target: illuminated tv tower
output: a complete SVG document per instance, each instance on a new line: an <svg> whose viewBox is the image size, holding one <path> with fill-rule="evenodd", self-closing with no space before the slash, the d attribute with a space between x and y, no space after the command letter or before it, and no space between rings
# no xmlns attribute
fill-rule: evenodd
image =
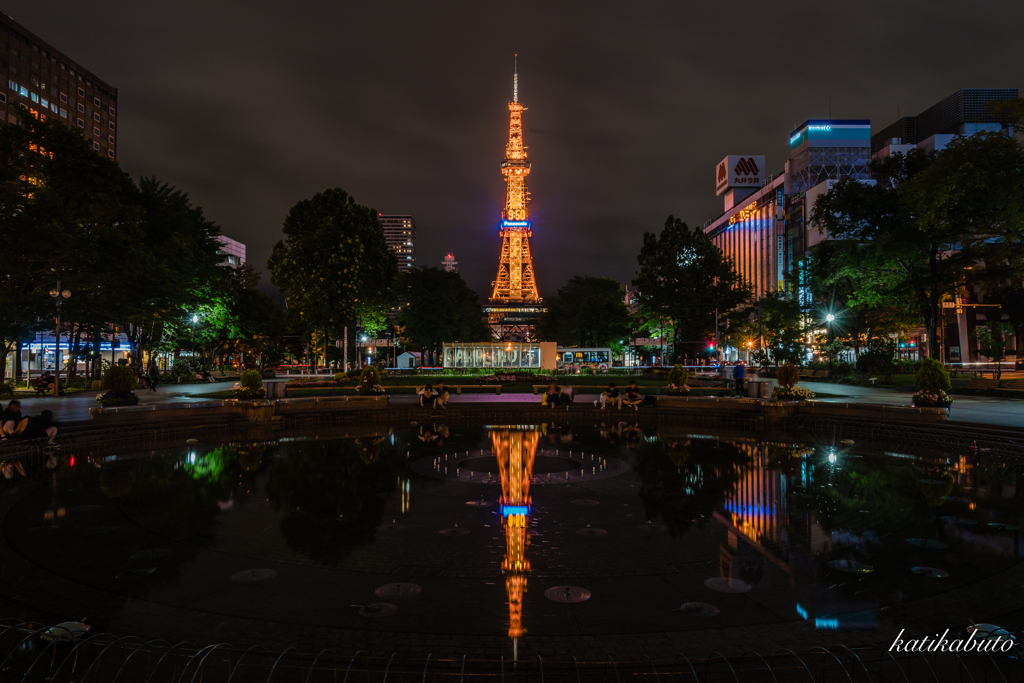
<svg viewBox="0 0 1024 683"><path fill-rule="evenodd" d="M508 105L510 113L510 126L505 158L500 169L507 184L505 206L502 212L501 230L502 246L497 277L493 284L492 303L528 303L535 304L541 301L537 289L528 239L532 234L527 205L529 198L526 182L531 166L523 143L522 112L526 109L518 101L518 78L517 66L514 72L513 99Z"/></svg>

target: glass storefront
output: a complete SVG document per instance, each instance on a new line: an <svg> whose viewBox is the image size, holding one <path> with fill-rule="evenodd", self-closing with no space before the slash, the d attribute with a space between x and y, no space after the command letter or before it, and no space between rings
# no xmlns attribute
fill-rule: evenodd
<svg viewBox="0 0 1024 683"><path fill-rule="evenodd" d="M443 345L443 367L448 368L541 368L541 346L537 344L510 342L500 342L488 343L447 343Z"/></svg>

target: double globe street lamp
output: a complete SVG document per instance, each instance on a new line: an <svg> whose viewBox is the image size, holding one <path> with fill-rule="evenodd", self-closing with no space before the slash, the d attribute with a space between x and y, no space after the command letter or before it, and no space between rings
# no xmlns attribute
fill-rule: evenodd
<svg viewBox="0 0 1024 683"><path fill-rule="evenodd" d="M55 332L55 378L53 386L53 397L59 397L60 391L61 356L60 343L60 313L62 304L71 296L70 290L64 289L62 291L60 281L58 280L54 289L50 290L49 294L54 300L57 308Z"/></svg>

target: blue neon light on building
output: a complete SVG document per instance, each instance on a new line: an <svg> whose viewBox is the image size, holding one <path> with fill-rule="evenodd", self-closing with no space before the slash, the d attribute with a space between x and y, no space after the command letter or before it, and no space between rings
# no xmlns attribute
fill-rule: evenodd
<svg viewBox="0 0 1024 683"><path fill-rule="evenodd" d="M504 220L500 223L502 228L531 228L531 221L514 221Z"/></svg>

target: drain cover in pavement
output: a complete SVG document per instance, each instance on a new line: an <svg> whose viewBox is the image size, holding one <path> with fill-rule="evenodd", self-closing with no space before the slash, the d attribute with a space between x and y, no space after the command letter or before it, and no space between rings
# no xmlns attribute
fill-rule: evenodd
<svg viewBox="0 0 1024 683"><path fill-rule="evenodd" d="M608 532L602 529L588 527L579 529L575 532L579 535L591 537L606 536Z"/></svg>
<svg viewBox="0 0 1024 683"><path fill-rule="evenodd" d="M235 574L231 577L232 581L238 583L254 583L273 578L278 574L275 570L267 568L256 568L242 571Z"/></svg>
<svg viewBox="0 0 1024 683"><path fill-rule="evenodd" d="M600 504L598 500L584 499L576 499L571 501L571 504L579 506L595 506Z"/></svg>
<svg viewBox="0 0 1024 683"><path fill-rule="evenodd" d="M953 516L944 516L939 518L949 523L960 525L974 525L978 523L975 520L968 518Z"/></svg>
<svg viewBox="0 0 1024 683"><path fill-rule="evenodd" d="M844 560L833 560L828 563L829 567L836 570L849 573L869 573L873 572L873 567L874 566L854 561Z"/></svg>
<svg viewBox="0 0 1024 683"><path fill-rule="evenodd" d="M740 593L750 591L752 587L749 583L739 579L720 577L715 577L705 580L704 585L710 589L718 592L729 593Z"/></svg>
<svg viewBox="0 0 1024 683"><path fill-rule="evenodd" d="M582 602L590 599L592 595L590 591L584 588L576 586L557 586L549 588L545 591L544 595L549 599L556 602L572 604Z"/></svg>
<svg viewBox="0 0 1024 683"><path fill-rule="evenodd" d="M704 617L711 617L718 616L720 612L719 608L707 603L699 602L689 602L681 605L680 610L688 615Z"/></svg>
<svg viewBox="0 0 1024 683"><path fill-rule="evenodd" d="M921 566L911 567L911 572L917 575L934 578L945 578L949 576L948 572L937 568Z"/></svg>
<svg viewBox="0 0 1024 683"><path fill-rule="evenodd" d="M422 589L419 585L411 583L392 583L381 586L375 590L375 594L379 597L387 599L406 598L414 597L420 593Z"/></svg>
<svg viewBox="0 0 1024 683"><path fill-rule="evenodd" d="M999 530L1015 531L1019 530L1019 527L1009 524L993 522L988 524L989 527Z"/></svg>
<svg viewBox="0 0 1024 683"><path fill-rule="evenodd" d="M372 603L359 608L358 613L361 617L370 618L380 618L392 616L398 611L398 607L390 603Z"/></svg>
<svg viewBox="0 0 1024 683"><path fill-rule="evenodd" d="M447 536L462 536L470 534L470 530L462 528L448 528L440 531L439 534Z"/></svg>
<svg viewBox="0 0 1024 683"><path fill-rule="evenodd" d="M906 540L907 543L920 547L932 549L945 549L949 547L948 544L938 541L930 539L911 538Z"/></svg>

